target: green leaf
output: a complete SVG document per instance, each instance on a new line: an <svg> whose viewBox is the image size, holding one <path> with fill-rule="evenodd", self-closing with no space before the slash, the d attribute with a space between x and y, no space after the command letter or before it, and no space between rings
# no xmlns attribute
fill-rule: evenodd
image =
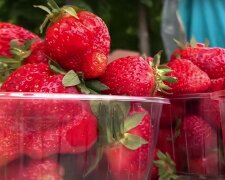
<svg viewBox="0 0 225 180"><path fill-rule="evenodd" d="M81 83L78 75L72 70L70 70L70 71L66 73L66 74L63 78L62 82L63 86L67 87L71 86L75 86L80 84Z"/></svg>
<svg viewBox="0 0 225 180"><path fill-rule="evenodd" d="M176 174L176 165L174 161L172 159L168 153L165 153L165 154L160 151L157 152L158 160L154 161L155 166L158 167L159 179L162 180L173 180L178 179L178 176Z"/></svg>
<svg viewBox="0 0 225 180"><path fill-rule="evenodd" d="M42 5L34 5L33 7L42 9L43 10L49 14L52 14L51 10L47 7Z"/></svg>
<svg viewBox="0 0 225 180"><path fill-rule="evenodd" d="M74 8L70 6L65 6L62 8L63 10L64 11L77 19L79 19L79 18Z"/></svg>
<svg viewBox="0 0 225 180"><path fill-rule="evenodd" d="M108 88L109 87L99 81L97 80L87 80L89 81L85 81L86 86L90 89L95 90L93 91L99 92L110 89Z"/></svg>
<svg viewBox="0 0 225 180"><path fill-rule="evenodd" d="M115 103L111 103L110 108L110 113L109 130L110 130L113 137L116 141L121 139L123 137L124 131L124 127L122 126L121 125L124 120L124 118L122 114L122 112L120 108L117 107Z"/></svg>
<svg viewBox="0 0 225 180"><path fill-rule="evenodd" d="M163 75L162 80L170 83L176 83L177 81L178 80L174 77L170 76L164 76Z"/></svg>
<svg viewBox="0 0 225 180"><path fill-rule="evenodd" d="M12 58L7 57L3 56L0 56L0 63L7 63L9 60L14 61L16 61Z"/></svg>
<svg viewBox="0 0 225 180"><path fill-rule="evenodd" d="M142 145L147 144L148 144L148 141L147 141L143 138L139 136L127 133L125 133L123 138L120 141L120 143L124 145L127 148L131 150L136 150L142 146Z"/></svg>
<svg viewBox="0 0 225 180"><path fill-rule="evenodd" d="M50 59L48 62L50 69L53 73L59 74L66 75L66 71L57 63L54 61Z"/></svg>
<svg viewBox="0 0 225 180"><path fill-rule="evenodd" d="M185 49L186 47L183 43L175 39L173 39L177 46L182 49Z"/></svg>
<svg viewBox="0 0 225 180"><path fill-rule="evenodd" d="M89 164L87 170L84 175L84 177L87 177L98 165L103 156L103 152L104 148L100 146L96 145L94 149L95 153L94 151L93 153L89 151L89 153L87 153L87 159L89 162Z"/></svg>
<svg viewBox="0 0 225 180"><path fill-rule="evenodd" d="M50 6L54 9L60 9L60 8L54 0L49 0L47 1L49 6Z"/></svg>
<svg viewBox="0 0 225 180"><path fill-rule="evenodd" d="M136 127L140 124L142 120L145 115L145 113L137 113L133 114L127 117L124 121L124 131L127 132L132 129Z"/></svg>
<svg viewBox="0 0 225 180"><path fill-rule="evenodd" d="M29 50L34 43L35 43L37 39L35 38L34 38L30 40L26 40L24 43L24 50Z"/></svg>
<svg viewBox="0 0 225 180"><path fill-rule="evenodd" d="M163 51L162 50L160 51L154 56L153 65L156 67L158 67L160 64L161 55Z"/></svg>
<svg viewBox="0 0 225 180"><path fill-rule="evenodd" d="M84 83L80 83L82 84L78 84L77 87L80 89L81 93L88 94L92 93L91 92L90 89L87 88Z"/></svg>
<svg viewBox="0 0 225 180"><path fill-rule="evenodd" d="M205 44L204 42L205 46L205 47L209 47L210 43L208 39L205 39Z"/></svg>
<svg viewBox="0 0 225 180"><path fill-rule="evenodd" d="M10 41L10 48L12 49L13 48L17 48L18 46L19 40L18 39L14 39Z"/></svg>
<svg viewBox="0 0 225 180"><path fill-rule="evenodd" d="M198 43L194 36L191 38L191 39L190 43L191 47L197 47L197 43Z"/></svg>

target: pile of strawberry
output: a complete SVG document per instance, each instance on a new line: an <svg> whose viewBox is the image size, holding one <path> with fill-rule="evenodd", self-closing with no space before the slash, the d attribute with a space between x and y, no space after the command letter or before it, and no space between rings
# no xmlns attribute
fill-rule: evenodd
<svg viewBox="0 0 225 180"><path fill-rule="evenodd" d="M50 179L61 180L67 177L67 168L59 164L60 160L56 161L52 157L58 156L59 158L67 155L84 157L83 163L76 166L70 165L73 171L84 172L80 178L92 178L99 161L104 157L109 165L110 176L116 180L122 179L137 180L143 179L148 175L151 159L149 155L153 153L155 131L150 113L140 103L116 102L82 101L78 99L64 100L60 98L47 98L37 98L22 100L18 98L8 99L1 99L0 104L0 179L14 180L17 176L26 179ZM41 32L47 26L45 35L43 40L36 35L21 27L8 23L0 22L0 70L2 83L0 92L24 92L73 94L77 95L86 94L102 94L136 96L153 96L158 92L166 93L172 89L164 82L175 83L175 78L166 75L172 71L166 66L160 66L160 53L153 57L129 56L118 59L108 64L108 56L110 49L110 37L108 29L102 19L90 12L71 6L64 6L60 8L53 0L48 0L47 7L41 5L36 7L40 8L48 13L45 20L41 26Z"/></svg>
<svg viewBox="0 0 225 180"><path fill-rule="evenodd" d="M224 176L225 169L224 152L224 146L222 132L225 128L222 128L219 105L218 101L211 99L210 94L212 92L225 89L225 48L206 47L208 45L197 43L193 38L191 42L184 45L178 42L177 42L179 46L172 55L168 64L167 64L173 71L169 74L177 78L177 83L171 84L167 84L172 88L171 92L172 94L165 96L170 99L172 105L164 105L160 122L160 127L157 146L163 153L167 152L175 162L177 171L182 174L190 175L194 175L206 177L212 177L216 178L220 176Z"/></svg>

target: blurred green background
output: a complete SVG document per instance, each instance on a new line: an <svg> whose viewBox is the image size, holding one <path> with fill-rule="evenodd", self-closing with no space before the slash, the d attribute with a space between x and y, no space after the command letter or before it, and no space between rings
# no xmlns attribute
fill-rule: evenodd
<svg viewBox="0 0 225 180"><path fill-rule="evenodd" d="M146 54L153 55L159 51L163 49L162 41L160 35L161 12L162 8L162 1L158 0L90 0L55 0L60 5L69 4L78 5L84 8L89 10L98 15L105 21L109 29L111 37L111 50L118 49L124 49L141 52ZM5 21L17 24L26 28L40 35L41 36L45 36L39 33L39 26L42 22L45 16L45 12L39 9L33 7L33 5L45 5L47 0L0 0L0 21ZM148 38L142 37L142 42L147 40L144 50L140 45L141 38L139 35L140 29L146 31L141 33L141 34L148 33ZM140 22L140 20L145 22Z"/></svg>

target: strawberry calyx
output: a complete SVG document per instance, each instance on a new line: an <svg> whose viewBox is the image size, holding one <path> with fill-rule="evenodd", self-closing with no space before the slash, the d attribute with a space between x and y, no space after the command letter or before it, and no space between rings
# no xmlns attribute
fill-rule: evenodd
<svg viewBox="0 0 225 180"><path fill-rule="evenodd" d="M159 180L174 180L178 179L178 176L176 174L176 165L174 161L172 159L168 153L165 153L165 154L160 151L158 151L157 154L158 160L155 160L154 163L157 168L158 168Z"/></svg>
<svg viewBox="0 0 225 180"><path fill-rule="evenodd" d="M209 42L207 38L204 43L199 43L196 39L195 37L192 37L189 43L188 41L185 42L181 42L175 39L174 40L174 41L179 48L183 50L189 47L193 48L200 47L200 48L203 47L201 48L205 47L209 47Z"/></svg>
<svg viewBox="0 0 225 180"><path fill-rule="evenodd" d="M91 104L92 112L95 114L99 121L99 135L100 139L101 143L104 142L103 144L108 146L113 146L116 144L121 144L125 146L127 148L131 150L135 150L139 148L143 145L148 143L145 139L139 136L129 133L130 130L136 127L140 124L142 120L145 115L146 114L142 112L140 113L135 113L131 115L128 115L128 114L130 107L130 103L126 102L115 102L111 101L107 102L98 101L100 102L92 101Z"/></svg>
<svg viewBox="0 0 225 180"><path fill-rule="evenodd" d="M15 70L23 64L25 59L30 56L31 52L31 47L36 40L37 39L28 40L24 42L21 41L17 39L14 39L10 41L10 53L13 55L10 57L0 56L0 67L1 73L0 71L1 77L2 77L6 78L9 74Z"/></svg>
<svg viewBox="0 0 225 180"><path fill-rule="evenodd" d="M63 16L68 15L72 16L77 19L79 19L79 18L76 11L80 9L78 8L70 5L66 5L60 8L54 0L47 0L47 6L39 5L35 5L33 6L41 9L48 13L46 16L46 17L40 27L40 32L42 33L44 28L46 27L49 22L51 23L56 21Z"/></svg>
<svg viewBox="0 0 225 180"><path fill-rule="evenodd" d="M154 92L153 90L153 95L158 91L164 93L164 94L168 94L170 93L166 91L171 89L167 84L166 86L165 82L174 83L176 83L176 77L168 76L166 75L171 72L173 71L167 66L165 65L160 65L160 60L162 51L161 51L155 55L153 61L154 62L150 62L150 66L154 69L156 82Z"/></svg>
<svg viewBox="0 0 225 180"><path fill-rule="evenodd" d="M99 94L101 91L108 90L108 88L107 86L96 79L88 80L84 80L84 77L82 72L76 72L73 70L71 70L67 72L57 63L54 60L50 59L49 62L49 66L51 71L56 74L60 74L64 76L62 82L63 86L66 87L71 87L75 86L79 89L81 93L88 94Z"/></svg>
<svg viewBox="0 0 225 180"><path fill-rule="evenodd" d="M145 139L139 136L129 133L130 130L136 127L140 124L142 120L146 113L135 113L131 115L128 114L130 109L130 102L108 101L97 101L95 100L90 102L92 111L98 120L98 139L95 145L93 157L89 157L90 162L89 163L89 167L85 175L86 176L96 168L98 164L102 157L104 149L110 148L122 144L126 148L134 151L139 148L143 145L149 143Z"/></svg>

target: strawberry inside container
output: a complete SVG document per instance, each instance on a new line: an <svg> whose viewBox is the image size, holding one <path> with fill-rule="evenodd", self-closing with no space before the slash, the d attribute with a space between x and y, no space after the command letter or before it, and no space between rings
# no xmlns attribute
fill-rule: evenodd
<svg viewBox="0 0 225 180"><path fill-rule="evenodd" d="M63 180L82 179L93 180L97 179L128 180L143 180L147 178L152 166L155 147L157 141L159 121L161 113L162 105L169 103L168 99L156 97L139 97L129 96L96 95L43 93L26 93L12 92L10 93L0 92L0 178L0 180L11 180L19 178L24 179L48 179Z"/></svg>
<svg viewBox="0 0 225 180"><path fill-rule="evenodd" d="M225 92L213 93L199 93L184 95L178 95L169 98L171 103L167 105L163 105L162 114L160 121L160 125L158 141L156 147L164 153L168 153L176 165L177 174L183 179L188 178L200 177L209 178L224 178L225 167L224 154L224 146L223 119L225 119L225 112L223 112L225 108ZM213 96L220 96L216 100ZM220 104L218 100L218 99L220 99Z"/></svg>

